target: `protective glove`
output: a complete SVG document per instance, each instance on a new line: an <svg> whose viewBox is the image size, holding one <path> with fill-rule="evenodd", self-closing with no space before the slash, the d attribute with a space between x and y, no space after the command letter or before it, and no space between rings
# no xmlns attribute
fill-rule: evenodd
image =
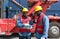
<svg viewBox="0 0 60 39"><path fill-rule="evenodd" d="M32 29L32 25L28 24L24 24L24 28L28 29Z"/></svg>
<svg viewBox="0 0 60 39"><path fill-rule="evenodd" d="M45 39L45 37L41 37L41 39Z"/></svg>
<svg viewBox="0 0 60 39"><path fill-rule="evenodd" d="M25 25L24 23L24 26L28 26L30 25L26 23Z"/></svg>

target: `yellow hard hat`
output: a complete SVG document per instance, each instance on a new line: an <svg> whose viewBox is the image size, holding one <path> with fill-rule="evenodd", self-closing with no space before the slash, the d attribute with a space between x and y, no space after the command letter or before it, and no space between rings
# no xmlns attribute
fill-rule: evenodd
<svg viewBox="0 0 60 39"><path fill-rule="evenodd" d="M27 8L23 8L22 11L23 12L28 12L28 9Z"/></svg>
<svg viewBox="0 0 60 39"><path fill-rule="evenodd" d="M42 8L41 6L36 6L35 11L35 12L43 9Z"/></svg>

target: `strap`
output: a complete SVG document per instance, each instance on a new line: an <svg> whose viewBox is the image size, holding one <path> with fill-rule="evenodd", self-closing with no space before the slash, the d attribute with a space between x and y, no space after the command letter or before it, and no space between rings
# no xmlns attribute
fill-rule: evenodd
<svg viewBox="0 0 60 39"><path fill-rule="evenodd" d="M39 25L40 23L41 21L43 25L43 20L44 14L42 12L41 16L38 17L37 22ZM42 24L41 26L43 26Z"/></svg>

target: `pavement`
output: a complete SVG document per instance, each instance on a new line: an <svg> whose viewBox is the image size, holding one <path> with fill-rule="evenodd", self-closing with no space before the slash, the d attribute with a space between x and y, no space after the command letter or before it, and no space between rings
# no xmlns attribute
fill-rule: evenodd
<svg viewBox="0 0 60 39"><path fill-rule="evenodd" d="M16 36L15 34L11 36L0 36L0 39L19 39L19 37L16 33ZM47 38L50 39L60 39L60 38ZM31 37L31 39L36 39L36 37Z"/></svg>
<svg viewBox="0 0 60 39"><path fill-rule="evenodd" d="M19 37L0 37L0 39L19 39ZM60 38L47 38L50 39L60 39ZM30 38L33 39L37 39L34 37Z"/></svg>

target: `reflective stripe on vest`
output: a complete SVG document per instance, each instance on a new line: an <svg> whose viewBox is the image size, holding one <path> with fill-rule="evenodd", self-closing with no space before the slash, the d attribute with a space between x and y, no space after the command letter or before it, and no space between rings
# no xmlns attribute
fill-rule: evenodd
<svg viewBox="0 0 60 39"><path fill-rule="evenodd" d="M41 16L37 19L37 32L40 34L42 34L44 29L43 22L43 18L44 14L42 12Z"/></svg>
<svg viewBox="0 0 60 39"><path fill-rule="evenodd" d="M19 31L24 33L25 32L30 32L30 29L19 28L21 29Z"/></svg>
<svg viewBox="0 0 60 39"><path fill-rule="evenodd" d="M21 22L24 24L29 23L30 19L31 21L30 17L29 17L25 19L24 18L23 16L21 19ZM30 32L30 29L26 29L22 27L21 27L19 31L22 32Z"/></svg>

